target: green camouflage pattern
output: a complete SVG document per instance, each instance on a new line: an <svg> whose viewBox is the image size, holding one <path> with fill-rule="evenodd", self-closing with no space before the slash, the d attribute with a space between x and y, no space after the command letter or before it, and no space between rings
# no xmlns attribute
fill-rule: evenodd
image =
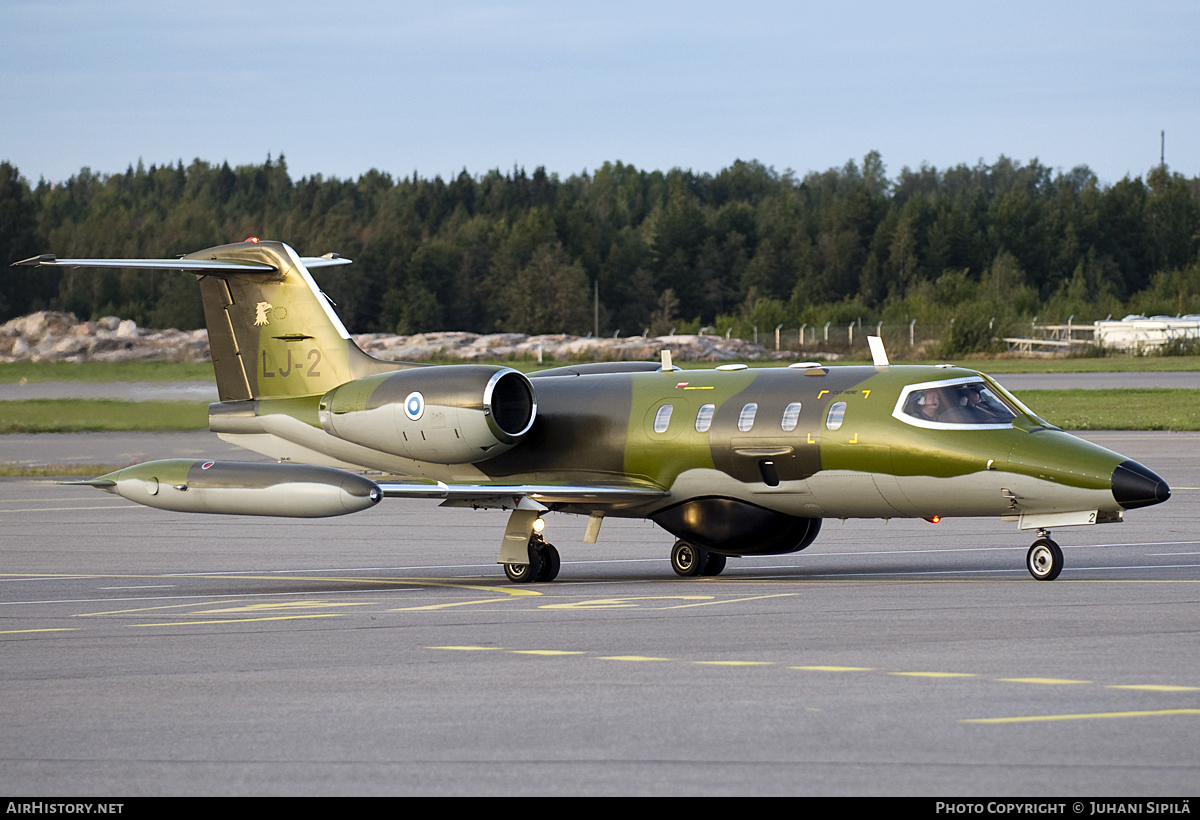
<svg viewBox="0 0 1200 820"><path fill-rule="evenodd" d="M577 513L651 518L682 538L724 554L800 550L816 535L821 518L878 517L999 516L1031 528L1122 520L1123 511L1167 500L1167 483L1134 461L1053 428L977 371L950 366L870 366L718 367L685 371L644 362L566 366L525 377L497 365L435 366L374 360L356 346L296 252L280 242L246 242L204 250L163 266L186 270L190 260L209 260L210 268L198 271L220 400L210 408L210 428L227 440L281 460L441 482L453 503L510 507L511 499L562 486L543 507ZM982 383L1016 414L1004 423L924 421L900 405L936 389L958 399L957 414L969 413L966 382ZM277 484L341 485L333 474L301 475L278 465L280 478L261 474L263 497L280 506ZM388 495L405 495L404 485L389 485ZM96 260L62 260L78 266Z"/></svg>

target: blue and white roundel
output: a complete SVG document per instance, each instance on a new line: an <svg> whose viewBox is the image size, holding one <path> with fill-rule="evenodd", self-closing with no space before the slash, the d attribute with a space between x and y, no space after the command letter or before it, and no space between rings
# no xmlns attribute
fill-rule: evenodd
<svg viewBox="0 0 1200 820"><path fill-rule="evenodd" d="M422 417L424 408L424 402L423 395L419 392L414 391L406 399L404 403L404 408L406 416L413 421L417 421Z"/></svg>

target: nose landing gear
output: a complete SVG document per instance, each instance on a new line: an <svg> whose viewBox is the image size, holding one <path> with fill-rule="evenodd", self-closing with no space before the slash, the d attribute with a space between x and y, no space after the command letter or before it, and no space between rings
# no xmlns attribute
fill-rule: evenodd
<svg viewBox="0 0 1200 820"><path fill-rule="evenodd" d="M554 580L558 575L561 563L559 553L553 545L545 542L540 534L535 534L530 537L528 549L528 564L504 564L505 575L515 583L548 582Z"/></svg>
<svg viewBox="0 0 1200 820"><path fill-rule="evenodd" d="M1056 579L1063 569L1064 561L1062 550L1057 543L1051 540L1049 530L1039 528L1038 532L1039 538L1031 545L1026 558L1026 567L1035 580L1050 581Z"/></svg>

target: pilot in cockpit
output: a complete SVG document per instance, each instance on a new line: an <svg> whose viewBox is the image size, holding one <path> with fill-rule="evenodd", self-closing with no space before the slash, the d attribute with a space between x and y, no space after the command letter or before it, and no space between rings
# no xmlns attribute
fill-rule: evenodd
<svg viewBox="0 0 1200 820"><path fill-rule="evenodd" d="M981 389L979 384L970 384L958 389L958 402L951 405L941 417L942 421L952 423L965 423L972 424L989 423L997 421L996 417L981 400Z"/></svg>
<svg viewBox="0 0 1200 820"><path fill-rule="evenodd" d="M941 414L941 403L939 391L935 389L928 389L914 393L914 397L910 402L908 413L918 418L930 421L938 421Z"/></svg>

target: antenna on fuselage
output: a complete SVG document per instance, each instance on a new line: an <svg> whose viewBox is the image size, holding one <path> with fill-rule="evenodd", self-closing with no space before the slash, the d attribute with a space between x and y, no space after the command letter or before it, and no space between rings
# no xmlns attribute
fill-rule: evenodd
<svg viewBox="0 0 1200 820"><path fill-rule="evenodd" d="M875 336L868 336L867 339L872 356L874 367L888 367L890 364L881 337Z"/></svg>

